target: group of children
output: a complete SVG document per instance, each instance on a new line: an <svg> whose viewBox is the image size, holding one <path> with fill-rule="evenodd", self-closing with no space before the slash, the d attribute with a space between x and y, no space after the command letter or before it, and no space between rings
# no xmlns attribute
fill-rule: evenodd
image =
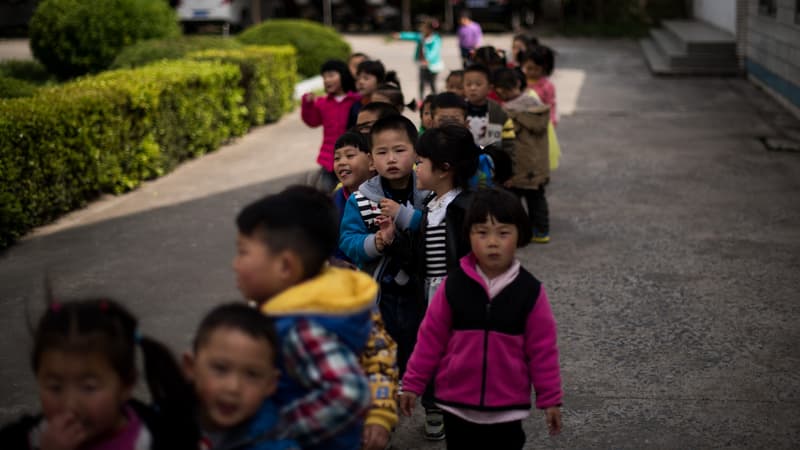
<svg viewBox="0 0 800 450"><path fill-rule="evenodd" d="M317 187L293 186L248 205L237 215L237 252L233 265L239 290L248 301L223 304L208 313L197 328L191 349L178 361L165 346L139 332L136 318L119 303L107 298L62 301L51 294L36 330L32 360L41 399L42 414L24 417L0 430L2 448L39 449L385 449L398 422L398 411L410 416L419 397L426 411L425 437L446 440L448 449L486 448L521 449L526 441L521 422L530 414L532 392L552 435L561 431L561 385L555 322L543 285L517 261L516 249L548 239L545 188L550 168L548 128L552 109L534 92L523 87L548 72L531 54L540 50L532 45L518 59L524 71L475 63L448 78L448 91L426 99L421 108L422 130L401 114L405 105L397 78L378 61L362 58L352 74L346 62L331 60L321 67L326 96L302 98L302 119L311 126L323 125L324 137L317 161L321 167ZM145 404L132 397L138 378L137 353L141 353L151 403Z"/></svg>

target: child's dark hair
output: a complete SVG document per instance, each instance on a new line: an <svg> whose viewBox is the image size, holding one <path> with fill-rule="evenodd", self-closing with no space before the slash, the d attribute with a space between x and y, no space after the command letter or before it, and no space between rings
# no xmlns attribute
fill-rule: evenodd
<svg viewBox="0 0 800 450"><path fill-rule="evenodd" d="M539 45L539 41L536 37L525 34L520 33L513 37L512 41L518 41L522 42L525 46L525 52L531 49L534 47ZM517 55L512 55L519 64L521 57L521 55L525 53L522 51L515 54Z"/></svg>
<svg viewBox="0 0 800 450"><path fill-rule="evenodd" d="M356 92L355 81L347 65L344 61L333 59L324 62L320 70L320 74L331 71L337 72L340 76L340 80L343 92Z"/></svg>
<svg viewBox="0 0 800 450"><path fill-rule="evenodd" d="M380 60L367 60L360 63L357 68L357 75L364 73L374 76L377 80L379 84L384 83L395 83L399 85L399 79L395 71L386 71L385 67Z"/></svg>
<svg viewBox="0 0 800 450"><path fill-rule="evenodd" d="M375 113L378 119L391 115L398 114L398 112L394 105L388 103L380 102L370 102L361 108L360 112L371 112Z"/></svg>
<svg viewBox="0 0 800 450"><path fill-rule="evenodd" d="M278 348L278 340L273 320L256 309L241 302L235 302L217 306L204 317L199 326L193 342L193 348L196 352L205 345L213 332L223 328L233 329L240 331L256 340L264 340L271 346L273 358L277 356Z"/></svg>
<svg viewBox="0 0 800 450"><path fill-rule="evenodd" d="M437 109L444 108L456 108L461 109L464 113L465 118L468 107L465 99L452 92L443 92L436 95L431 106L431 112L433 115Z"/></svg>
<svg viewBox="0 0 800 450"><path fill-rule="evenodd" d="M485 75L487 82L491 83L492 79L491 73L489 69L486 65L476 63L470 65L464 69L464 74L472 72L480 73Z"/></svg>
<svg viewBox="0 0 800 450"><path fill-rule="evenodd" d="M418 136L418 132L416 127L412 121L404 116L399 114L393 114L377 120L370 131L370 137L371 141L374 141L374 136L381 132L389 130L395 130L400 131L406 134L411 144L415 146Z"/></svg>
<svg viewBox="0 0 800 450"><path fill-rule="evenodd" d="M464 224L464 232L469 235L473 225L484 223L491 217L497 222L515 225L518 231L518 240L517 247L522 248L530 242L532 235L532 231L528 215L522 206L520 199L510 192L499 188L478 189L474 194L471 204L465 215Z"/></svg>
<svg viewBox="0 0 800 450"><path fill-rule="evenodd" d="M459 77L463 79L464 74L464 70L459 69L457 70L452 70L448 75L445 81L447 82L453 77Z"/></svg>
<svg viewBox="0 0 800 450"><path fill-rule="evenodd" d="M484 46L484 47L477 48L472 56L472 61L485 67L506 66L506 59L504 54L492 46Z"/></svg>
<svg viewBox="0 0 800 450"><path fill-rule="evenodd" d="M349 146L355 147L361 152L369 154L370 152L370 147L364 135L356 130L349 130L342 134L335 143L334 150Z"/></svg>
<svg viewBox="0 0 800 450"><path fill-rule="evenodd" d="M495 88L508 89L512 89L521 88L520 78L515 70L510 68L500 68L495 71L493 75L493 84Z"/></svg>
<svg viewBox="0 0 800 450"><path fill-rule="evenodd" d="M269 195L246 206L239 214L236 219L238 229L241 234L252 237L258 237L272 252L293 251L300 259L303 266L303 281L319 274L327 260L338 247L338 215L330 197L324 193L309 186L294 185L277 194Z"/></svg>
<svg viewBox="0 0 800 450"><path fill-rule="evenodd" d="M550 76L554 69L554 53L551 48L543 45L538 45L527 51L520 60L520 64L531 61L538 66L542 67L543 71L546 76Z"/></svg>
<svg viewBox="0 0 800 450"><path fill-rule="evenodd" d="M370 58L365 54L361 52L353 52L355 53L351 53L348 58L348 62L355 58L359 58L360 57L368 59Z"/></svg>
<svg viewBox="0 0 800 450"><path fill-rule="evenodd" d="M186 383L176 360L170 351L160 342L140 334L136 318L118 302L107 298L95 298L63 302L54 300L48 284L48 303L46 311L40 320L34 334L34 344L31 361L34 372L39 372L43 355L51 350L79 354L97 354L106 359L113 370L120 378L123 386L133 386L137 381L136 358L136 346L142 350L145 378L154 403L161 409L177 413L185 408L190 409L192 394L190 386Z"/></svg>
<svg viewBox="0 0 800 450"><path fill-rule="evenodd" d="M433 167L443 171L452 169L454 186L464 189L468 188L470 180L474 175L478 168L480 149L475 143L471 131L465 127L454 125L444 125L444 126L427 130L419 139L415 147L418 155L430 159Z"/></svg>
<svg viewBox="0 0 800 450"><path fill-rule="evenodd" d="M435 94L428 94L423 100L419 110L420 118L422 120L426 104L431 106L431 114L432 112L432 104L436 96Z"/></svg>
<svg viewBox="0 0 800 450"><path fill-rule="evenodd" d="M401 114L406 107L413 111L416 111L416 103L413 99L406 105L404 98L399 82L393 81L388 81L379 85L376 92L387 97L392 105L398 110Z"/></svg>

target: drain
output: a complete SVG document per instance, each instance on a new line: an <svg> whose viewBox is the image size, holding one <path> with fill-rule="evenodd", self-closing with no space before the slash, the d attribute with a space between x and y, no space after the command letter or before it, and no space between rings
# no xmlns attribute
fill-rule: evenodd
<svg viewBox="0 0 800 450"><path fill-rule="evenodd" d="M800 141L779 137L759 137L758 140L761 141L767 151L778 152L793 152L800 153Z"/></svg>

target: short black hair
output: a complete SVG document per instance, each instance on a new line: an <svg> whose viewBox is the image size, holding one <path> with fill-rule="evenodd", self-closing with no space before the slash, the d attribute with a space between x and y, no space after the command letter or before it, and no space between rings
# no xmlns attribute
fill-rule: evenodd
<svg viewBox="0 0 800 450"><path fill-rule="evenodd" d="M485 67L494 66L506 66L506 59L504 53L492 46L484 46L475 50L472 60L477 64L485 65Z"/></svg>
<svg viewBox="0 0 800 450"><path fill-rule="evenodd" d="M448 75L446 78L446 82L447 81L452 77L459 77L463 78L464 74L464 70L458 69L456 70L452 70Z"/></svg>
<svg viewBox="0 0 800 450"><path fill-rule="evenodd" d="M331 59L322 64L320 71L320 74L331 71L339 73L341 85L344 92L353 92L356 90L355 85L355 81L346 63L343 61L335 59Z"/></svg>
<svg viewBox="0 0 800 450"><path fill-rule="evenodd" d="M520 80L515 70L510 68L500 68L495 71L493 75L493 84L495 88L510 89L521 88Z"/></svg>
<svg viewBox="0 0 800 450"><path fill-rule="evenodd" d="M411 144L416 145L418 134L417 128L411 120L400 114L393 114L382 118L376 121L370 132L370 139L373 143L375 135L381 132L389 130L395 130L400 131L406 134Z"/></svg>
<svg viewBox="0 0 800 450"><path fill-rule="evenodd" d="M413 101L406 105L400 84L394 81L388 81L379 85L376 92L388 98L390 102L400 114L407 107L412 110L416 110L413 106L414 102Z"/></svg>
<svg viewBox="0 0 800 450"><path fill-rule="evenodd" d="M522 54L519 62L521 66L525 61L531 61L538 66L542 67L545 75L550 76L554 69L554 53L552 49L543 45L538 45L529 50L523 55Z"/></svg>
<svg viewBox="0 0 800 450"><path fill-rule="evenodd" d="M444 108L456 108L461 109L466 117L468 107L465 99L454 93L450 92L443 92L436 95L432 104L431 111L433 115L437 109Z"/></svg>
<svg viewBox="0 0 800 450"><path fill-rule="evenodd" d="M316 276L322 269L325 263L338 246L338 214L331 199L328 195L309 186L294 185L277 194L269 195L246 206L239 214L236 219L238 229L241 234L252 237L259 237L271 252L290 250L298 255L303 265L303 280Z"/></svg>
<svg viewBox="0 0 800 450"><path fill-rule="evenodd" d="M342 134L335 143L334 147L334 151L347 146L351 146L356 148L361 152L369 154L370 152L370 147L364 135L355 130L349 130Z"/></svg>
<svg viewBox="0 0 800 450"><path fill-rule="evenodd" d="M431 105L431 113L432 111L432 104L436 96L435 94L429 94L424 98L422 102L419 111L420 116L421 120L424 112L425 106L426 105Z"/></svg>
<svg viewBox="0 0 800 450"><path fill-rule="evenodd" d="M470 180L474 175L478 168L480 149L475 143L471 131L466 127L455 125L444 125L444 126L427 130L420 137L415 147L418 155L430 159L433 167L442 170L452 169L454 177L453 181L455 186L464 189L468 189Z"/></svg>
<svg viewBox="0 0 800 450"><path fill-rule="evenodd" d="M369 57L365 54L361 52L353 52L355 53L351 53L348 58L348 62L353 59L359 57L367 58Z"/></svg>
<svg viewBox="0 0 800 450"><path fill-rule="evenodd" d="M241 302L233 302L220 305L211 310L202 320L197 330L193 343L193 348L196 352L205 345L213 332L223 328L230 328L240 331L256 340L264 340L271 346L273 359L277 357L278 349L278 340L274 324L271 318L262 313L255 308Z"/></svg>
<svg viewBox="0 0 800 450"><path fill-rule="evenodd" d="M459 17L464 18L471 19L472 15L470 10L466 8L465 8L461 10L459 14Z"/></svg>
<svg viewBox="0 0 800 450"><path fill-rule="evenodd" d="M399 114L396 108L391 104L383 102L370 102L363 106L360 110L360 112L373 112L377 114L378 119L385 117L389 115L394 115Z"/></svg>
<svg viewBox="0 0 800 450"><path fill-rule="evenodd" d="M484 223L490 217L494 218L497 222L515 225L518 231L518 240L517 247L521 248L527 245L533 236L529 217L522 206L520 199L509 191L497 188L478 189L473 196L471 204L465 215L464 222L464 231L468 237L473 225Z"/></svg>
<svg viewBox="0 0 800 450"><path fill-rule="evenodd" d="M356 72L358 74L365 73L373 76L377 79L379 83L384 81L386 74L386 70L384 66L381 61L377 60L365 60L358 64Z"/></svg>
<svg viewBox="0 0 800 450"><path fill-rule="evenodd" d="M480 64L475 63L470 65L464 69L464 74L472 72L476 72L484 74L487 80L487 82L491 83L492 79L490 71L486 65Z"/></svg>

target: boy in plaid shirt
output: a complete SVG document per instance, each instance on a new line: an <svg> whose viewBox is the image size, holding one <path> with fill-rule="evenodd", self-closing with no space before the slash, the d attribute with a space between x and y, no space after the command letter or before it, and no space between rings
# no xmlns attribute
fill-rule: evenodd
<svg viewBox="0 0 800 450"><path fill-rule="evenodd" d="M304 449L353 449L360 448L364 416L371 404L370 386L359 364L359 355L363 350L372 326L370 315L377 292L377 284L367 275L355 271L325 266L327 260L337 247L338 239L337 213L330 199L324 194L309 187L295 186L250 204L241 211L236 220L239 231L234 268L239 289L247 298L256 302L261 311L275 320L280 343L279 368L283 375L274 398L280 408L280 422L277 428L283 431L282 436L296 440Z"/></svg>

